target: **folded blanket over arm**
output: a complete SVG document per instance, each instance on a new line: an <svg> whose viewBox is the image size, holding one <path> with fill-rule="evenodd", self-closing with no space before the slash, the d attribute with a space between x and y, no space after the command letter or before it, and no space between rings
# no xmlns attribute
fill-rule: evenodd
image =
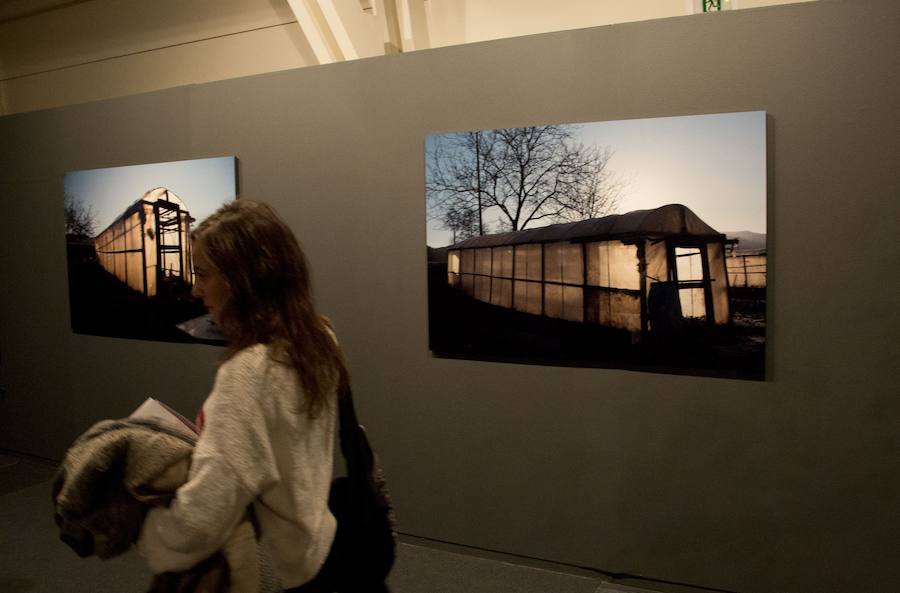
<svg viewBox="0 0 900 593"><path fill-rule="evenodd" d="M103 420L93 426L74 442L63 460L53 487L56 520L62 540L83 557L93 555L109 559L128 551L138 538L146 512L151 506L169 504L177 488L187 480L193 441L152 422L127 420ZM221 551L188 571L155 576L151 593L210 591L211 592L259 593L263 590L279 590L276 584L261 581L259 568L261 557L249 518L237 527Z"/></svg>

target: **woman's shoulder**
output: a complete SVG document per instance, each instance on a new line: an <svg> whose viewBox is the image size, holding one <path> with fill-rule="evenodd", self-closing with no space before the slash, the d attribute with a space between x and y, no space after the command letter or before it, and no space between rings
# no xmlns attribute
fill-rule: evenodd
<svg viewBox="0 0 900 593"><path fill-rule="evenodd" d="M269 359L269 348L267 345L258 343L244 348L233 353L221 364L219 370L220 374L225 373L241 373L258 369L266 364Z"/></svg>
<svg viewBox="0 0 900 593"><path fill-rule="evenodd" d="M285 348L276 344L263 344L259 343L239 350L231 355L219 368L219 377L240 381L253 381L265 378L266 383L279 383L294 379L296 374L291 362L289 354L285 352Z"/></svg>
<svg viewBox="0 0 900 593"><path fill-rule="evenodd" d="M266 344L253 344L234 353L220 365L217 375L217 380L225 382L247 384L262 381L267 382L280 378L284 375L290 375L291 367L281 362L277 349L273 346Z"/></svg>
<svg viewBox="0 0 900 593"><path fill-rule="evenodd" d="M218 370L213 391L210 399L216 402L239 407L247 406L265 399L264 395L271 396L274 387L283 382L281 366L273 360L270 346L263 344L255 344L235 352L221 364Z"/></svg>

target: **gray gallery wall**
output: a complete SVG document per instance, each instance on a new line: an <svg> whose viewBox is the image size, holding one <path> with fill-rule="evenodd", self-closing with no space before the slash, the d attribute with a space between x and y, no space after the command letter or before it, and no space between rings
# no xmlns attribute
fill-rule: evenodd
<svg viewBox="0 0 900 593"><path fill-rule="evenodd" d="M242 196L270 199L290 222L313 261L320 306L334 321L352 364L361 414L384 460L403 533L647 577L743 592L879 591L900 580L896 553L898 522L898 263L900 52L900 8L896 3L826 1L644 22L490 42L264 75L0 118L0 387L0 447L57 459L79 433L97 419L124 415L149 394L192 414L210 386L220 349L75 335L70 333L62 217L62 175L71 170L223 155L239 156ZM767 110L769 131L769 379L758 382L597 369L563 368L435 359L427 349L423 142L429 132L750 110ZM696 155L715 168L717 155Z"/></svg>

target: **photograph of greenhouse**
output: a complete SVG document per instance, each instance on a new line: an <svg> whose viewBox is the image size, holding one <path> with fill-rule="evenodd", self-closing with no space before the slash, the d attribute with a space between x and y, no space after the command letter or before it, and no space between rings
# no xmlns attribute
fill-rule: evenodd
<svg viewBox="0 0 900 593"><path fill-rule="evenodd" d="M758 380L765 379L767 254L766 247L766 112L733 113L526 127L434 134L426 140L426 193L429 308L429 346L434 356L518 363L597 367Z"/></svg>
<svg viewBox="0 0 900 593"><path fill-rule="evenodd" d="M236 161L234 157L210 158L68 172L64 179L64 203L71 323L74 333L160 341L222 343L222 338L200 300L191 295L194 279L190 234L192 229L220 206L237 197Z"/></svg>

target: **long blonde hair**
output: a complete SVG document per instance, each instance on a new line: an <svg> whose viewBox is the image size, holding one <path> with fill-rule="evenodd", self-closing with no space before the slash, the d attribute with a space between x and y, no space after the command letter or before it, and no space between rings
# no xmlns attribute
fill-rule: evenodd
<svg viewBox="0 0 900 593"><path fill-rule="evenodd" d="M338 384L348 380L344 357L334 338L329 323L317 313L313 301L309 269L306 258L290 228L282 221L270 206L264 203L241 199L226 204L202 222L192 234L196 246L202 250L228 284L229 296L220 315L222 328L228 341L228 356L255 344L268 344L275 360L290 365L295 369L306 396L306 411L312 418L328 403L329 394Z"/></svg>

